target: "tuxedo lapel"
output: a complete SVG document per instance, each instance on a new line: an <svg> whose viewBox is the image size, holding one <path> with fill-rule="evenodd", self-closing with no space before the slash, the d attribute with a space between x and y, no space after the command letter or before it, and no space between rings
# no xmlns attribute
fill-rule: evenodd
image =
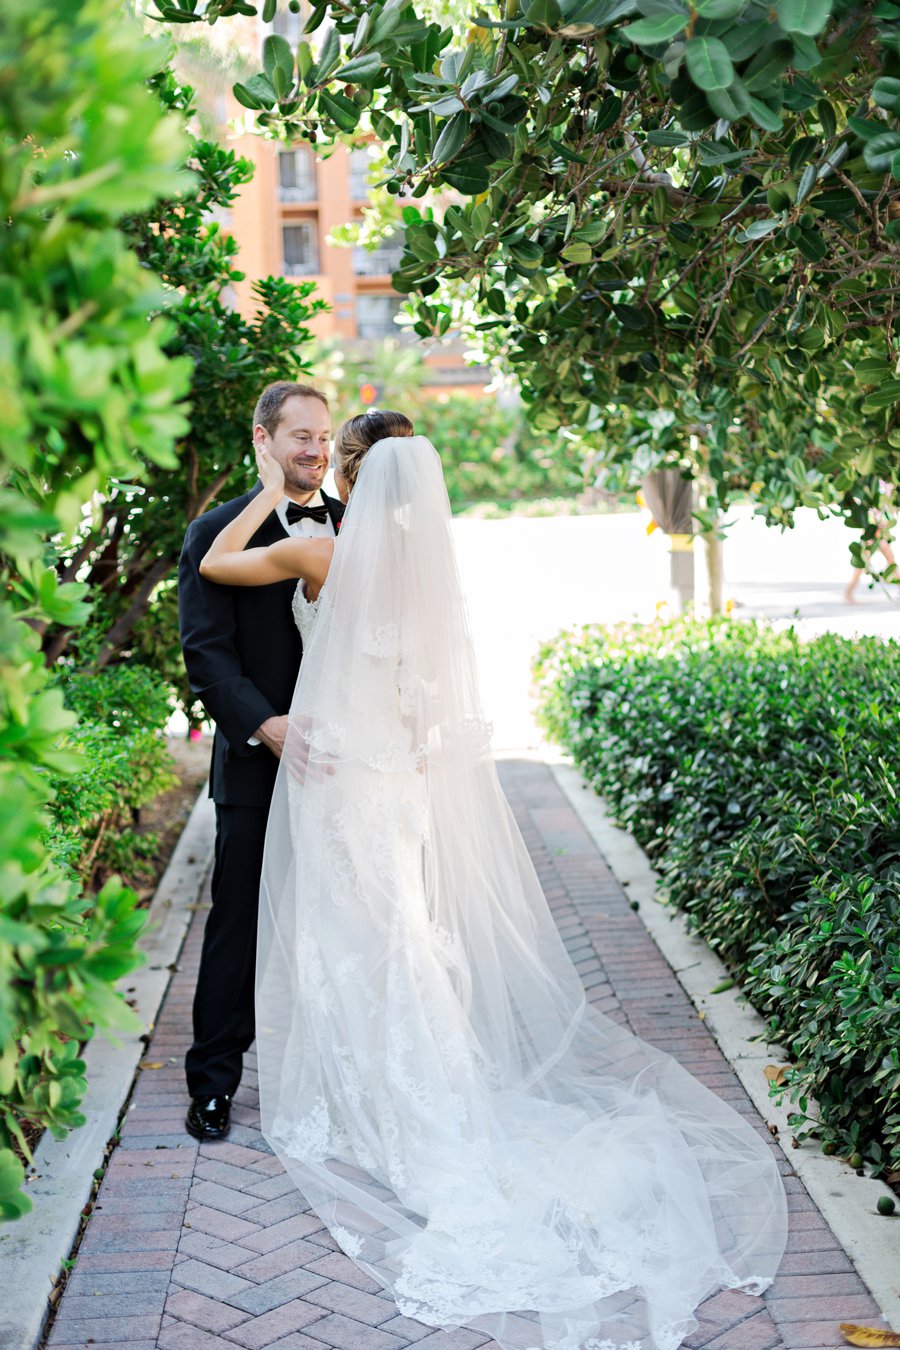
<svg viewBox="0 0 900 1350"><path fill-rule="evenodd" d="M276 510L274 508L245 547L265 547L290 536L283 524ZM241 503L241 509L262 490L262 486L259 482Z"/></svg>

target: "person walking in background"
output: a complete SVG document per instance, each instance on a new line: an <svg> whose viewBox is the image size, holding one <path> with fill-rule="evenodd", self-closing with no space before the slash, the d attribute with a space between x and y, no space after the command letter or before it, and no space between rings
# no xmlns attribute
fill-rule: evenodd
<svg viewBox="0 0 900 1350"><path fill-rule="evenodd" d="M890 535L892 484L880 479L879 484L881 499L879 507L871 512L871 518L876 527L874 546L870 547L866 559L867 565L875 546L881 552L890 568L895 568L895 556L892 548ZM855 592L861 577L867 568L853 568L851 576L844 593L845 603L857 603Z"/></svg>
<svg viewBox="0 0 900 1350"><path fill-rule="evenodd" d="M216 806L216 836L211 909L206 925L193 1010L194 1040L185 1060L190 1101L186 1129L198 1139L222 1138L229 1130L231 1101L241 1079L242 1057L254 1039L254 987L258 898L268 810L287 727L289 707L302 657L302 642L290 608L296 583L273 584L253 591L211 584L200 575L200 563L215 536L262 490L259 483L247 494L222 504L191 523L186 534L179 567L179 612L183 656L191 687L216 725L209 789ZM344 505L320 491L329 466L331 426L327 399L313 387L282 381L263 389L253 414L253 446L266 449L284 472L284 491L250 541L258 548L291 537L334 538Z"/></svg>

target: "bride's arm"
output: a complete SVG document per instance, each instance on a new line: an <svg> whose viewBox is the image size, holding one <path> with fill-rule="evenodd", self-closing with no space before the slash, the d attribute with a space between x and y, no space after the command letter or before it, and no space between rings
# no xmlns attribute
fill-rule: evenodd
<svg viewBox="0 0 900 1350"><path fill-rule="evenodd" d="M302 579L319 587L324 583L333 550L333 541L328 539L285 538L269 546L244 549L230 541L221 542L231 527L227 526L217 537L201 562L199 570L202 576L216 583L233 586L261 586L288 579ZM238 523L242 519L243 513L232 524Z"/></svg>
<svg viewBox="0 0 900 1350"><path fill-rule="evenodd" d="M246 545L274 509L283 494L284 478L281 468L264 449L257 448L257 463L264 487L234 519L219 532L198 567L202 576L217 583L235 586L258 586L293 578L301 578L318 586L324 582L333 550L333 541L326 539L285 538L270 546L247 549Z"/></svg>

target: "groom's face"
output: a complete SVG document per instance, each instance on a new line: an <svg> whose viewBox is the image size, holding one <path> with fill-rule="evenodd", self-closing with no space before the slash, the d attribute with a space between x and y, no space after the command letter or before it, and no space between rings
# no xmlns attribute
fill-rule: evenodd
<svg viewBox="0 0 900 1350"><path fill-rule="evenodd" d="M284 469L286 493L300 496L312 494L320 488L329 466L330 453L331 425L329 411L319 399L297 396L293 396L284 401L281 418L273 434L269 435L262 426L255 427L255 438L264 445Z"/></svg>

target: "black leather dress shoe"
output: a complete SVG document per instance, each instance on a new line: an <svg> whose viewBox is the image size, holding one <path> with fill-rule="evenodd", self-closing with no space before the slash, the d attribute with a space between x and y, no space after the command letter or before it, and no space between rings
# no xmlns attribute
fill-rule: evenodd
<svg viewBox="0 0 900 1350"><path fill-rule="evenodd" d="M216 1096L200 1096L193 1098L187 1113L185 1124L189 1134L201 1140L209 1140L223 1138L229 1133L230 1124L231 1098L225 1094Z"/></svg>

